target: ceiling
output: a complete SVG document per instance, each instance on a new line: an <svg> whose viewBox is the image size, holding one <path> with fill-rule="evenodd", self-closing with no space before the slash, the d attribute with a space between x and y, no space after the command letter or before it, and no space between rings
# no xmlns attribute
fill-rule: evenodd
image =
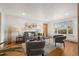
<svg viewBox="0 0 79 59"><path fill-rule="evenodd" d="M18 16L21 17L26 18L31 21L35 21L40 22L50 21L63 18L64 17L72 17L77 15L77 4L71 3L50 3L48 4L44 3L46 4L35 3L37 4L31 3L32 4L28 3L16 3L18 4L12 3L8 3L10 4L7 3L5 4L0 4L0 8L1 8L5 11L6 15Z"/></svg>

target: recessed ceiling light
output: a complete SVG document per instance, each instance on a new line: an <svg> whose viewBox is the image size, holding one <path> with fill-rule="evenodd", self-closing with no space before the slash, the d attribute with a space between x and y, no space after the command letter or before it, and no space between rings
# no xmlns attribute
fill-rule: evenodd
<svg viewBox="0 0 79 59"><path fill-rule="evenodd" d="M63 15L68 16L69 16L69 13L66 13Z"/></svg>
<svg viewBox="0 0 79 59"><path fill-rule="evenodd" d="M27 13L22 13L23 16L27 15L25 14Z"/></svg>

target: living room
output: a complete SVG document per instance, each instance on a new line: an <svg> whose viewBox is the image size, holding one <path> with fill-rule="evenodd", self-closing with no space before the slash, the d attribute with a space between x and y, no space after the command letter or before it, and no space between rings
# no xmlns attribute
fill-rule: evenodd
<svg viewBox="0 0 79 59"><path fill-rule="evenodd" d="M78 38L77 17L77 4L75 3L69 3L71 4L66 3L60 4L61 3L49 4L24 4L26 3L20 4L13 4L9 3L11 4L0 4L0 20L1 24L0 24L1 29L0 30L1 30L0 34L1 36L0 43L3 43L0 46L1 49L0 50L4 48L5 47L11 47L12 45L17 46L15 45L20 44L22 47L23 51L21 53L23 52L23 56L24 54L26 57L27 52L26 54L26 45L25 43L26 39L23 40L23 36L25 39L24 34L25 33L27 34L29 32L28 36L29 36L33 38L30 39L36 38L40 36L40 40L41 39L45 41L44 51L45 51L43 55L47 56L62 55L77 55L78 50L77 46ZM64 40L61 42L60 42L61 40L61 36L57 38L60 39L60 41L56 41L57 37L56 39L55 36L59 36L59 35L63 35L63 37L65 36ZM13 53L10 52L8 53L7 51L7 55L11 55L12 54L13 56ZM34 35L36 36L34 37L31 36ZM31 40L28 38L30 41L34 41L32 40ZM21 41L22 42L19 41L22 40L24 41L23 42ZM38 39L35 40L39 41ZM17 53L14 53L14 55L15 54ZM7 43L4 43L5 42ZM63 51L65 52L62 52Z"/></svg>

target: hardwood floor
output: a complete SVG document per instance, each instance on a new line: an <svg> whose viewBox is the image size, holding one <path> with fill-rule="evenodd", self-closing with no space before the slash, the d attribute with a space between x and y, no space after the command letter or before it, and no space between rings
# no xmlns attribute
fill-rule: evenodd
<svg viewBox="0 0 79 59"><path fill-rule="evenodd" d="M60 48L55 48L55 49L49 52L48 55L49 56L63 56L63 50Z"/></svg>
<svg viewBox="0 0 79 59"><path fill-rule="evenodd" d="M77 47L78 46L78 42L73 42L73 41L65 40L65 46L62 45L59 46L59 45L56 47L53 46L53 43L55 43L53 41L50 41L50 44L48 44L49 40L46 41L47 42L45 47L45 51L46 53L45 56L77 56L78 53L77 52L78 52L78 48ZM17 43L5 44L3 49L0 49L1 50L9 49L10 48L22 47L20 49L18 49L18 51L15 50L15 51L6 52L4 56L25 56L24 50L25 48L23 49L23 45L21 43L18 43L16 44ZM0 51L0 54L1 54L1 51ZM57 47L59 47L58 49ZM55 47L56 49L54 49ZM60 49L61 48L61 49Z"/></svg>
<svg viewBox="0 0 79 59"><path fill-rule="evenodd" d="M24 49L23 51L22 44L21 43L17 44L19 43L15 44L17 43L12 43L10 44L5 44L3 50L6 49L12 48L21 47L21 48L17 50L19 51L14 51L6 52L4 56L25 56ZM50 51L47 56L62 56L63 51L59 48L57 48L55 49Z"/></svg>

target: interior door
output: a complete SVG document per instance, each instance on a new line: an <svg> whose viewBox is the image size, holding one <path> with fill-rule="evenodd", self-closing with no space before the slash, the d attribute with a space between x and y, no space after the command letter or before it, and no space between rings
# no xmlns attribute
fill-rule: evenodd
<svg viewBox="0 0 79 59"><path fill-rule="evenodd" d="M43 36L46 37L48 36L48 24L43 24Z"/></svg>

